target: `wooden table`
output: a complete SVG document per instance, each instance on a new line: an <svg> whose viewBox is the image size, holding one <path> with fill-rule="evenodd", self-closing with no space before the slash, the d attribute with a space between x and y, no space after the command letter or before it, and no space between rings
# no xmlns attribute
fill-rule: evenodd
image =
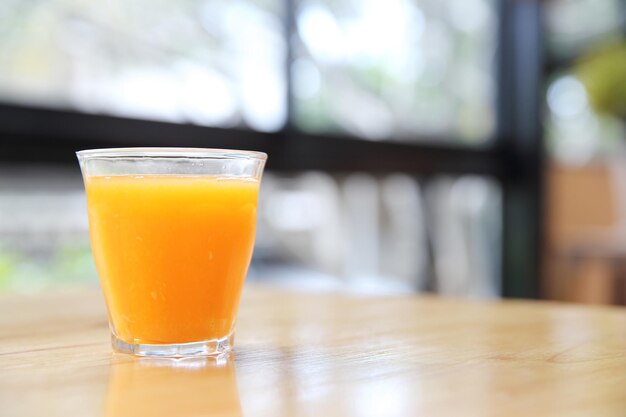
<svg viewBox="0 0 626 417"><path fill-rule="evenodd" d="M577 306L526 302L472 302L431 298L371 298L324 294L301 294L249 287L242 303L234 361L143 359L111 353L105 311L98 291L38 296L5 296L0 299L0 416L169 416L526 416L626 416L626 309Z"/></svg>

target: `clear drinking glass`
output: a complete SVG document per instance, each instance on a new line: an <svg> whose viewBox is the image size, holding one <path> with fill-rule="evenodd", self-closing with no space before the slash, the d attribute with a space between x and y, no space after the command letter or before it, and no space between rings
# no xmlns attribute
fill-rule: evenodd
<svg viewBox="0 0 626 417"><path fill-rule="evenodd" d="M218 355L227 352L232 348L234 326L243 285L253 250L258 192L266 157L265 153L231 150L182 148L119 148L81 151L77 153L86 189L92 249L107 307L114 351L146 356Z"/></svg>

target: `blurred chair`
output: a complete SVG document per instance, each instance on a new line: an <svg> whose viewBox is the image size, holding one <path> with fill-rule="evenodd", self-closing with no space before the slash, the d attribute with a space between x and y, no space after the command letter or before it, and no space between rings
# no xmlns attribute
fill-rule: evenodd
<svg viewBox="0 0 626 417"><path fill-rule="evenodd" d="M552 255L553 259L551 277L561 276L560 282L547 289L549 297L571 301L608 304L626 304L626 144L620 144L619 150L604 167L600 166L581 169L576 180L562 180L552 184L553 191L556 187L570 187L570 195L576 194L576 198L571 200L566 197L558 204L572 206L568 208L562 206L560 213L566 211L570 213L565 219L559 219L556 211L551 217L554 222L571 224L560 226L561 242L554 242L553 235Z"/></svg>

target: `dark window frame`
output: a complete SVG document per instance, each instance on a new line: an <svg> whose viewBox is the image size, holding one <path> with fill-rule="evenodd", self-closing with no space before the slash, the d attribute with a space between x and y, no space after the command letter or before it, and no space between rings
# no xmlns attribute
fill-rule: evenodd
<svg viewBox="0 0 626 417"><path fill-rule="evenodd" d="M334 172L363 171L379 173L402 172L425 176L441 174L474 174L492 177L500 183L503 194L503 223L502 296L536 298L539 294L542 243L543 141L540 120L542 104L543 26L541 0L500 0L497 60L497 124L493 140L481 147L456 146L432 137L415 137L415 143L384 141L370 141L336 135L314 135L298 131L292 123L293 98L291 91L290 66L293 56L290 50L287 57L288 122L280 132L267 133L238 129L226 129L134 119L4 103L0 103L0 164L20 164L26 162L76 164L74 154L76 150L88 148L130 146L182 146L253 149L267 152L270 156L268 169L284 172L319 170ZM294 0L286 0L286 38L294 35Z"/></svg>

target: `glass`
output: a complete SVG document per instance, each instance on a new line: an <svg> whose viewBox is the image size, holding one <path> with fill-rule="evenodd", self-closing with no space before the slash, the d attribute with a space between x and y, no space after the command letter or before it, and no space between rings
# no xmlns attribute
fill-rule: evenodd
<svg viewBox="0 0 626 417"><path fill-rule="evenodd" d="M266 155L258 152L206 149L172 148L124 148L81 151L77 153L86 189L91 244L109 315L113 348L120 352L149 356L181 356L222 354L232 349L235 320L242 288L252 255L255 233L258 192Z"/></svg>
<svg viewBox="0 0 626 417"><path fill-rule="evenodd" d="M546 44L548 53L553 59L567 61L571 59L581 52L598 45L607 39L615 38L621 36L623 22L624 4L623 0L553 0L545 3L546 27Z"/></svg>
<svg viewBox="0 0 626 417"><path fill-rule="evenodd" d="M78 110L82 112L223 127L239 126L266 131L279 130L284 124L286 115L285 82L285 45L282 22L283 0L189 0L172 2L168 0L97 0L88 2L77 0L49 0L38 2L25 2L21 0L2 0L0 4L0 101Z"/></svg>
<svg viewBox="0 0 626 417"><path fill-rule="evenodd" d="M285 173L268 172L264 179L263 192L259 202L259 235L250 279L287 287L320 291L344 291L374 294L397 294L421 291L435 291L449 295L469 297L497 297L500 293L500 262L502 242L501 225L502 219L501 186L492 178L476 175L416 177L403 173L380 174L357 172L336 174L310 171Z"/></svg>
<svg viewBox="0 0 626 417"><path fill-rule="evenodd" d="M65 166L54 167L31 164L8 166L4 164L0 169L0 292L28 292L47 291L51 289L85 287L92 286L98 280L89 245L87 212L82 182L75 171Z"/></svg>
<svg viewBox="0 0 626 417"><path fill-rule="evenodd" d="M403 293L438 289L449 294L475 296L498 294L500 233L497 228L500 221L499 188L492 179L471 177L420 178L404 173L330 173L315 171L281 173L265 171L259 196L254 254L246 280L304 290L335 290L375 294ZM0 292L30 293L64 289L76 290L97 285L98 278L89 242L87 210L83 182L70 167L40 167L35 164L17 167L0 166ZM484 249L490 242L494 242L492 249Z"/></svg>
<svg viewBox="0 0 626 417"><path fill-rule="evenodd" d="M551 71L547 77L546 102L544 123L547 149L551 158L560 164L579 166L595 161L610 160L620 153L620 146L626 133L624 124L621 118L600 112L594 106L594 92L588 90L585 84L589 81L588 71L583 69L589 62L591 57L610 46L615 45L622 35L623 29L623 18L626 12L626 3L619 0L556 0L545 3L547 60L551 63ZM611 67L616 77L619 73L618 64L606 66L606 72L598 73L594 78L605 80L602 84L610 85ZM618 88L613 94L620 94Z"/></svg>
<svg viewBox="0 0 626 417"><path fill-rule="evenodd" d="M315 133L342 133L368 139L413 142L428 137L449 142L478 145L489 140L495 125L495 57L497 32L497 2L492 0L391 0L383 2L374 0L302 0L297 3L296 17L295 59L292 65L295 122L300 128Z"/></svg>

